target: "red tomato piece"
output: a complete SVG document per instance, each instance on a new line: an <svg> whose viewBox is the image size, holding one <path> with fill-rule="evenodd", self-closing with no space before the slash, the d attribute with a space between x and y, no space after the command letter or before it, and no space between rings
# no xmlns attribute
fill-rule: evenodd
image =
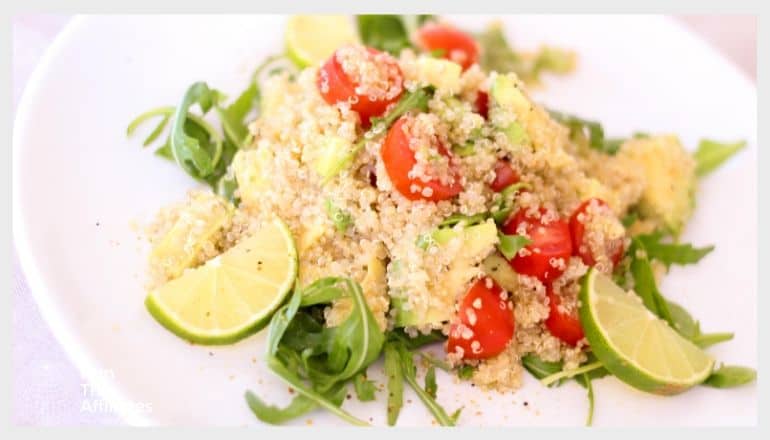
<svg viewBox="0 0 770 440"><path fill-rule="evenodd" d="M370 118L382 115L390 105L398 101L403 91L403 76L396 59L388 54L367 47L363 62L375 65L388 75L388 86L399 90L397 94L379 99L374 99L367 94L355 91L361 85L352 79L339 60L339 54L340 50L351 50L345 47L336 51L322 66L318 71L316 82L317 87L324 100L331 106L341 102L350 102L352 110L357 112L365 125L369 124Z"/></svg>
<svg viewBox="0 0 770 440"><path fill-rule="evenodd" d="M487 93L483 91L479 91L476 99L474 103L475 108L477 113L478 113L486 119L488 119L489 103L489 97Z"/></svg>
<svg viewBox="0 0 770 440"><path fill-rule="evenodd" d="M446 348L448 353L462 353L462 359L480 359L492 357L503 351L514 335L515 327L515 321L512 305L503 291L491 278L484 277L476 281L466 293L460 304L459 311L459 323L452 324L449 335Z"/></svg>
<svg viewBox="0 0 770 440"><path fill-rule="evenodd" d="M547 296L549 300L549 315L545 322L546 327L553 336L574 347L584 336L583 329L577 314L571 314L560 309L561 298L555 294L549 286L547 289Z"/></svg>
<svg viewBox="0 0 770 440"><path fill-rule="evenodd" d="M520 234L520 226L532 242L525 247L525 256L518 253L510 262L513 269L518 273L535 277L544 283L548 283L562 274L572 253L572 244L568 224L556 214L548 211L544 208L540 208L537 213L529 216L526 209L521 209L509 218L503 226L503 232L508 235Z"/></svg>
<svg viewBox="0 0 770 440"><path fill-rule="evenodd" d="M460 64L464 70L477 62L479 53L479 46L472 36L454 27L444 24L432 23L428 23L417 31L417 40L419 45L426 51L435 51L439 50L443 51L442 57Z"/></svg>
<svg viewBox="0 0 770 440"><path fill-rule="evenodd" d="M512 184L517 183L520 179L520 177L516 171L511 167L509 162L505 160L498 160L494 168L495 178L490 185L491 189L496 192L500 192Z"/></svg>
<svg viewBox="0 0 770 440"><path fill-rule="evenodd" d="M619 221L609 207L603 200L596 198L592 198L583 202L575 211L570 218L569 224L572 240L573 249L576 255L579 256L586 265L593 266L604 257L608 258L612 262L612 267L606 268L607 272L611 272L612 268L618 264L624 253L624 238L623 236L608 239L604 241L603 250L592 249L590 245L585 241L586 235L586 225L595 220L595 216L605 216L611 221L619 222Z"/></svg>
<svg viewBox="0 0 770 440"><path fill-rule="evenodd" d="M448 184L443 183L437 178L425 182L418 178L412 178L409 173L417 163L414 152L410 146L410 136L403 130L410 116L403 116L389 130L383 143L381 153L384 165L390 179L397 190L405 197L410 200L423 200L438 201L450 199L462 191L459 173L450 162L450 172L453 178L452 183ZM434 146L439 154L451 159L448 151L440 143Z"/></svg>

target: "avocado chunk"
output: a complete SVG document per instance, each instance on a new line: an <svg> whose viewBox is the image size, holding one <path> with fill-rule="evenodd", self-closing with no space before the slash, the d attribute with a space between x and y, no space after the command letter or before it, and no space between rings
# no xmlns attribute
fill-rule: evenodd
<svg viewBox="0 0 770 440"><path fill-rule="evenodd" d="M482 263L482 267L485 273L495 281L502 288L509 292L516 290L518 286L518 275L513 269L505 258L497 253L488 256Z"/></svg>
<svg viewBox="0 0 770 440"><path fill-rule="evenodd" d="M654 221L659 227L678 237L694 209L694 198L697 182L695 171L695 163L691 156L684 148L676 136L668 135L627 140L618 154L624 155L642 168L646 181L638 207L642 219Z"/></svg>
<svg viewBox="0 0 770 440"><path fill-rule="evenodd" d="M490 90L493 105L491 111L493 116L491 119L506 136L512 145L527 145L531 143L524 121L523 115L529 116L532 113L533 105L520 88L521 84L514 74L496 76ZM500 111L507 112L512 112L516 117L516 121L509 121L510 117L506 118L498 118L494 117L495 113Z"/></svg>
<svg viewBox="0 0 770 440"><path fill-rule="evenodd" d="M496 224L490 219L483 223L463 228L440 228L433 231L431 235L435 244L441 248L446 246L453 240L459 237L464 241L461 249L452 262L447 272L438 280L434 280L432 291L438 294L449 294L453 296L456 291L469 283L479 272L478 263L492 252L498 240ZM452 307L427 307L419 309L410 307L405 296L393 296L392 301L392 306L395 310L395 327L438 325L449 320L454 312ZM393 261L389 267L390 276L406 276L399 261Z"/></svg>
<svg viewBox="0 0 770 440"><path fill-rule="evenodd" d="M345 139L337 136L329 135L322 138L318 144L319 150L318 155L313 164L313 168L322 178L325 181L334 176L351 162L353 157L350 153L352 149L352 144Z"/></svg>
<svg viewBox="0 0 770 440"><path fill-rule="evenodd" d="M529 100L522 92L520 83L514 74L508 74L506 75L497 75L494 80L490 90L490 95L493 99L493 103L503 108L507 108L511 109L518 114L529 110L531 104Z"/></svg>
<svg viewBox="0 0 770 440"><path fill-rule="evenodd" d="M447 92L449 94L457 94L460 90L460 80L462 71L462 67L456 63L445 59L441 59L425 56L421 56L416 60L417 74L417 78L428 85L434 86L438 90Z"/></svg>

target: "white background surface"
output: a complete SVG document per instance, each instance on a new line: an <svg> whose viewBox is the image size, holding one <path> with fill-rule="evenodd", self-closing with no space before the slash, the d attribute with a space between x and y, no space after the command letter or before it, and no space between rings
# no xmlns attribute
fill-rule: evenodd
<svg viewBox="0 0 770 440"><path fill-rule="evenodd" d="M40 316L35 303L31 297L24 277L15 260L13 287L13 421L18 424L47 425L120 423L119 419L109 411L99 410L98 397L90 393L86 382L74 368ZM19 16L13 20L14 40L13 68L14 80L14 109L23 90L27 79L43 51L69 18L62 16ZM756 22L752 19L734 17L726 18L683 17L683 19L721 48L738 63L750 78L755 78L756 53L755 34ZM97 409L83 411L84 402Z"/></svg>

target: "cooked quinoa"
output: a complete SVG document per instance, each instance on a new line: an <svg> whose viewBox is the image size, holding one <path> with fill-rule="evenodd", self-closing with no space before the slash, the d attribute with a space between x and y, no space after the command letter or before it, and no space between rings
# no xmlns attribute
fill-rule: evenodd
<svg viewBox="0 0 770 440"><path fill-rule="evenodd" d="M223 208L223 200L208 191L193 191L186 201L163 209L147 232L155 246L183 222L193 231L205 231L213 209L223 213L212 231L194 233L183 257L151 258L153 285L163 284L186 267L194 267L230 248L273 217L280 217L291 229L299 255L299 287L325 276L349 277L361 284L370 309L382 330L396 326L393 301L401 302L401 309L423 315L435 312L448 318L406 328L408 334L438 330L448 335L457 318L457 303L475 280L486 275L484 260L497 254L495 239L472 251L459 235L443 244L430 243L424 249L415 244L452 214L471 215L497 209L501 194L490 189L496 162L506 159L529 189L516 194L515 205L528 216L540 215L542 224L569 218L581 203L592 196L603 199L607 206L592 204L577 219L586 230L584 246L598 256L597 267L606 273L612 270L607 242L628 247L628 233L619 219L643 201L647 183L644 171L624 144L615 156L592 150L540 106L529 99L525 111L491 107L487 120L473 107L479 93L489 93L498 73L485 74L476 64L461 73L458 81L438 81L421 67L427 57L405 49L398 58L398 69L386 62L371 62L362 46L348 46L338 51L336 63L360 85L356 92L375 100L387 100L429 85L435 89L425 112L413 114L404 126L416 161L408 176L423 184L436 179L443 184L461 183L463 189L453 198L441 201L409 200L394 188L380 153L384 136L363 137L368 128L351 106L354 102L329 105L318 91L329 87L328 78L315 66L304 69L293 79L287 74L275 75L263 86L262 113L250 126L251 142L237 153L229 171L238 181L239 206ZM544 325L550 309L546 286L536 278L518 273L504 288L501 300L509 303L515 319L515 336L501 353L485 360L466 360L457 351L446 355L452 365L470 363L477 366L472 379L478 386L510 391L522 386L522 357L531 353L546 361L564 361L564 368L574 368L586 359L587 341L572 346L551 335ZM578 306L578 281L589 268L577 257L551 259L550 266L564 272L552 282L553 293L560 298L559 311L574 314ZM330 143L351 146L363 139L363 147L348 166L328 180L315 170ZM345 318L352 304L339 299L325 310L326 325L334 326ZM526 128L526 136L517 143L495 128L516 123ZM327 212L330 204L348 216L351 225L341 231ZM472 155L453 154L453 146L473 145ZM425 197L433 196L431 187L414 184L412 189ZM656 142L657 138L635 139L626 143ZM526 220L516 232L528 236ZM456 328L462 337L474 337L460 326ZM403 80L391 81L400 69ZM524 84L515 79L515 87L523 91ZM519 255L539 250L521 248Z"/></svg>

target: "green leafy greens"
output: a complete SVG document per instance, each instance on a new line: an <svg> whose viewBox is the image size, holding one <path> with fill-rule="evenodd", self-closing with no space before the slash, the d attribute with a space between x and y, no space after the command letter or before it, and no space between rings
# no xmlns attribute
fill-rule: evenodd
<svg viewBox="0 0 770 440"><path fill-rule="evenodd" d="M648 258L657 260L669 267L673 264L683 265L688 264L694 264L698 262L707 255L714 249L713 245L700 248L694 247L690 244L666 243L662 242L663 234L658 232L651 234L642 234L635 237L643 247L646 252Z"/></svg>
<svg viewBox="0 0 770 440"><path fill-rule="evenodd" d="M747 367L722 365L722 366L714 371L704 383L705 385L716 388L730 388L739 386L753 382L756 378L756 370Z"/></svg>
<svg viewBox="0 0 770 440"><path fill-rule="evenodd" d="M526 54L515 51L509 44L505 37L501 24L497 23L490 26L483 32L477 36L477 40L482 48L479 63L484 70L488 72L495 71L499 73L515 72L523 81L531 83L539 81L540 74L544 72L550 72L558 74L565 74L570 72L574 69L575 61L575 56L573 52L551 47L543 47L537 54Z"/></svg>
<svg viewBox="0 0 770 440"><path fill-rule="evenodd" d="M357 15L356 18L359 37L364 45L383 51L386 51L397 56L405 48L413 47L410 37L416 30L420 26L433 17L429 15L392 15L382 14L380 15Z"/></svg>
<svg viewBox="0 0 770 440"><path fill-rule="evenodd" d="M247 116L257 111L259 107L259 89L254 81L229 105L223 106L224 94L202 82L196 82L187 89L179 105L175 107L160 107L141 114L130 123L127 129L127 135L131 136L138 127L150 119L161 116L161 120L143 142L143 146L147 147L161 135L169 122L173 121L168 138L154 153L160 157L175 161L186 173L195 179L209 184L215 192L236 203L234 196L237 183L233 177L227 174L228 168L236 152L244 145L248 138L248 131L245 120ZM223 135L203 118L214 107L221 123ZM200 116L190 111L195 104L201 111Z"/></svg>
<svg viewBox="0 0 770 440"><path fill-rule="evenodd" d="M337 231L344 233L353 223L353 220L349 212L338 207L330 199L325 200L325 209L327 214L332 221Z"/></svg>
<svg viewBox="0 0 770 440"><path fill-rule="evenodd" d="M514 258L519 251L531 242L527 237L519 235L507 235L502 233L498 233L499 241L498 249L506 259L510 260Z"/></svg>
<svg viewBox="0 0 770 440"><path fill-rule="evenodd" d="M357 398L361 401L372 401L375 399L376 387L372 381L367 379L365 371L364 372L357 374L354 379L354 388Z"/></svg>
<svg viewBox="0 0 770 440"><path fill-rule="evenodd" d="M721 143L716 141L704 139L700 141L697 149L693 155L696 163L696 176L702 177L712 172L732 156L741 150L746 146L746 141L740 141L732 143Z"/></svg>
<svg viewBox="0 0 770 440"><path fill-rule="evenodd" d="M296 289L289 302L275 313L270 323L268 341L268 366L282 379L301 394L294 399L309 399L317 406L321 406L352 424L367 425L345 411L331 398L352 379L378 358L386 338L377 325L366 303L360 286L350 279L333 277L319 279L303 290ZM347 298L353 303L350 315L337 327L327 327L312 313L312 306L322 305L341 298ZM266 414L260 411L267 405L249 405L261 420ZM287 409L297 404L303 408L311 406L307 403L292 403ZM250 402L260 401L253 393Z"/></svg>

